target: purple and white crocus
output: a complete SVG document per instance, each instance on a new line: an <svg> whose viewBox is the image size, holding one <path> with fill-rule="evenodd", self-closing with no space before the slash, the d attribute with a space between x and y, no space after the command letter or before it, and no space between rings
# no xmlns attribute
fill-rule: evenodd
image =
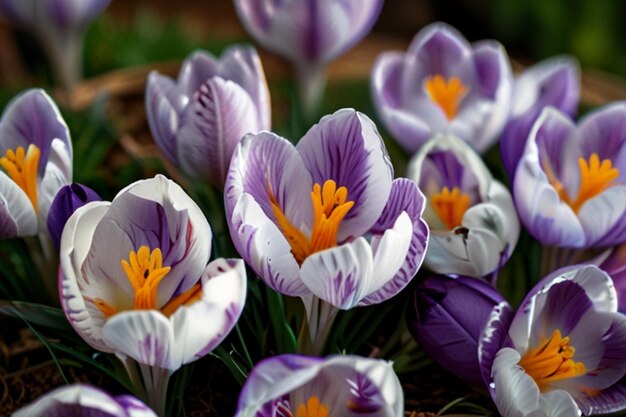
<svg viewBox="0 0 626 417"><path fill-rule="evenodd" d="M520 218L531 234L544 245L573 248L607 247L626 241L626 102L617 102L598 109L587 115L577 125L565 114L553 108L545 109L533 126L525 149L517 169L513 186L514 196Z"/></svg>
<svg viewBox="0 0 626 417"><path fill-rule="evenodd" d="M626 389L618 383L626 372L626 317L617 312L617 298L611 279L606 273L591 265L564 268L549 275L530 291L515 314L507 333L502 331L502 322L493 317L483 334L479 354L484 374L492 377L485 378L499 411L504 417L523 416L571 416L609 413L626 409Z"/></svg>
<svg viewBox="0 0 626 417"><path fill-rule="evenodd" d="M424 197L414 182L406 179L393 179L393 169L381 137L372 121L363 114L351 109L344 109L324 117L306 133L296 146L275 134L268 132L246 136L234 153L225 187L225 204L231 237L240 254L268 286L285 295L302 297L307 308L312 339L321 344L312 314L321 299L329 310L345 309L382 302L395 295L408 284L422 263L429 233L427 225L421 218L424 207Z"/></svg>
<svg viewBox="0 0 626 417"><path fill-rule="evenodd" d="M205 355L218 345L234 326L243 308L246 291L246 279L243 261L234 259L218 259L209 263L211 248L211 228L199 208L178 185L162 176L130 184L110 202L92 202L76 210L67 222L62 235L60 252L61 270L59 284L62 306L70 323L83 339L95 349L116 354L126 365L133 382L140 379L133 371L137 363L144 379L147 402L162 416L168 377L178 368Z"/></svg>
<svg viewBox="0 0 626 417"><path fill-rule="evenodd" d="M404 404L402 388L390 362L381 360L354 356L332 356L326 359L299 355L282 355L263 360L252 370L241 392L235 417L273 417L277 416L292 417L352 417L365 415L375 417L402 417Z"/></svg>
<svg viewBox="0 0 626 417"><path fill-rule="evenodd" d="M470 45L464 37L452 27L442 23L435 23L424 28L416 35L407 52L385 52L375 62L371 76L371 88L375 107L385 126L406 151L413 154L431 137L439 133L452 133L467 142L476 150L482 153L495 143L503 129L509 112L512 84L512 76L508 57L502 45L495 41L487 40Z"/></svg>
<svg viewBox="0 0 626 417"><path fill-rule="evenodd" d="M58 81L67 89L71 89L81 76L83 39L88 24L98 16L109 4L111 0L0 0L0 11L13 23L21 26L34 33L46 51L54 69Z"/></svg>
<svg viewBox="0 0 626 417"><path fill-rule="evenodd" d="M284 57L293 63L299 82L301 97L305 110L310 115L317 105L325 83L325 71L327 64L344 53L361 40L370 30L379 16L384 0L295 0L287 1L265 0L234 0L238 14L247 31L264 47Z"/></svg>
<svg viewBox="0 0 626 417"><path fill-rule="evenodd" d="M542 61L521 73L515 80L512 97L511 112L500 141L500 148L503 164L512 182L520 159L532 127L544 108L552 106L571 116L575 114L578 105L580 94L580 71L578 63L573 57L561 56Z"/></svg>
<svg viewBox="0 0 626 417"><path fill-rule="evenodd" d="M102 390L88 385L75 384L56 389L44 395L31 404L13 413L11 417L135 417L158 417L151 409L138 399L129 395L112 396Z"/></svg>
<svg viewBox="0 0 626 417"><path fill-rule="evenodd" d="M149 74L146 90L146 110L149 126L157 144L166 158L192 178L209 181L222 189L234 148L244 135L270 129L271 123L271 108L268 88L260 59L253 47L234 46L226 50L219 59L205 52L195 52L184 61L177 80L158 74L155 70Z"/></svg>
<svg viewBox="0 0 626 417"><path fill-rule="evenodd" d="M409 163L408 177L416 182L429 200L423 215L431 230L431 236L425 260L425 266L435 272L443 274L457 274L475 277L482 277L500 268L508 259L516 245L520 231L520 227L512 197L505 186L493 178L481 158L463 141L451 135L439 135L427 142Z"/></svg>
<svg viewBox="0 0 626 417"><path fill-rule="evenodd" d="M58 191L72 181L72 146L68 128L53 100L42 90L34 89L25 92L14 98L7 106L0 121L0 239L48 234L47 219L51 203Z"/></svg>

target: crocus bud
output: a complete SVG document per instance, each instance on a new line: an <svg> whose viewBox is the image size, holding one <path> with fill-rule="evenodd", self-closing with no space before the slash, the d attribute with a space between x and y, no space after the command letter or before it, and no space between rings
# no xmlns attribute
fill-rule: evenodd
<svg viewBox="0 0 626 417"><path fill-rule="evenodd" d="M95 191L88 187L77 183L63 186L55 196L51 205L47 220L48 231L56 247L59 248L62 231L69 217L79 208L93 201L102 201L101 197Z"/></svg>
<svg viewBox="0 0 626 417"><path fill-rule="evenodd" d="M484 387L478 356L479 339L495 308L508 308L508 304L496 290L484 281L474 278L461 276L457 278L453 278L441 275L435 275L425 280L417 289L409 309L407 318L409 330L420 345L429 355L445 368L469 385L475 387Z"/></svg>

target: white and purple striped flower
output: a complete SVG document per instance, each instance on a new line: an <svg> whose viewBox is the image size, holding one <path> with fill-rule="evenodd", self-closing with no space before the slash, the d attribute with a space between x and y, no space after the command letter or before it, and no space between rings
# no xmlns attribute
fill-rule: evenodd
<svg viewBox="0 0 626 417"><path fill-rule="evenodd" d="M87 25L101 13L109 4L111 0L0 0L0 11L13 23L23 26L35 34L45 49L52 64L59 80L66 88L71 88L80 78L82 54L83 38Z"/></svg>
<svg viewBox="0 0 626 417"><path fill-rule="evenodd" d="M211 248L211 228L199 208L178 185L162 176L131 184L117 195L112 202L92 202L76 210L67 222L63 231L60 253L61 273L59 284L62 306L70 323L83 339L97 350L115 353L124 360L131 358L137 362L142 370L155 369L144 373L144 378L159 375L161 379L152 388L146 380L148 401L160 414L164 393L153 391L162 389L172 371L205 355L218 345L235 325L244 305L246 290L246 279L243 261L234 259L218 259L209 263Z"/></svg>
<svg viewBox="0 0 626 417"><path fill-rule="evenodd" d="M512 77L509 60L501 44L495 41L483 41L470 45L464 37L452 27L442 23L435 23L424 28L416 35L407 52L384 52L374 64L371 77L371 89L377 112L392 135L408 152L413 153L436 133L452 133L467 142L477 151L484 152L495 142L503 129L509 112L512 84Z"/></svg>
<svg viewBox="0 0 626 417"><path fill-rule="evenodd" d="M565 114L553 108L545 109L533 127L515 175L513 191L520 219L532 235L544 245L574 248L607 247L623 242L626 238L626 102L619 102L602 107L583 118L578 126Z"/></svg>
<svg viewBox="0 0 626 417"><path fill-rule="evenodd" d="M72 181L72 146L67 126L54 102L43 90L28 90L13 99L7 106L0 121L0 238L32 236L41 233L48 234L47 219L50 206L57 192Z"/></svg>
<svg viewBox="0 0 626 417"><path fill-rule="evenodd" d="M132 417L158 417L151 409L138 399L128 395L112 396L105 392L92 386L80 384L75 384L68 386L64 386L44 395L31 404L13 413L11 417Z"/></svg>
<svg viewBox="0 0 626 417"><path fill-rule="evenodd" d="M517 243L520 227L512 197L504 185L494 179L481 159L465 142L451 135L438 135L426 143L409 163L408 177L414 180L425 194L428 202L423 215L431 231L431 237L425 259L425 266L433 271L443 274L457 274L475 277L482 277L500 268L508 259Z"/></svg>
<svg viewBox="0 0 626 417"><path fill-rule="evenodd" d="M226 50L218 60L206 52L196 52L186 59L182 66L177 81L153 71L149 76L146 89L146 112L150 128L158 146L168 159L192 178L207 180L222 188L234 148L245 134L271 129L271 110L269 93L263 69L257 53L253 47L234 46Z"/></svg>
<svg viewBox="0 0 626 417"><path fill-rule="evenodd" d="M486 378L499 411L504 417L521 416L571 416L610 413L626 408L626 390L617 383L626 373L626 317L617 312L617 298L610 277L595 266L586 265L565 268L554 272L543 280L527 295L514 316L508 332L503 332L497 318L485 329L479 349L479 356L485 375L491 374L491 378Z"/></svg>
<svg viewBox="0 0 626 417"><path fill-rule="evenodd" d="M402 388L390 362L381 360L354 356L333 356L326 359L299 355L282 355L263 360L252 370L240 394L236 417L292 417L296 416L317 417L348 417L365 415L375 417L402 417L404 408Z"/></svg>
<svg viewBox="0 0 626 417"><path fill-rule="evenodd" d="M393 170L381 138L372 121L363 114L351 109L344 109L325 117L308 131L295 147L287 140L269 132L247 136L235 151L225 187L225 202L232 240L242 256L270 288L287 295L304 297L314 295L340 309L381 302L398 293L411 279L421 264L428 236L428 229L421 217L424 199L416 184L406 179L393 179Z"/></svg>
<svg viewBox="0 0 626 417"><path fill-rule="evenodd" d="M526 70L515 79L512 97L511 113L508 120L500 141L500 149L504 166L512 182L517 166L525 147L531 128L545 107L552 106L569 115L575 115L580 95L580 71L578 63L575 59L565 56L561 56L542 61Z"/></svg>

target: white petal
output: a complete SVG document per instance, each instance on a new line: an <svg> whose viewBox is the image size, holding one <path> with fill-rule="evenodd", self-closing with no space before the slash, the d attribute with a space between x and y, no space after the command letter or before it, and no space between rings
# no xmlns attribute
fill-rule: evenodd
<svg viewBox="0 0 626 417"><path fill-rule="evenodd" d="M499 411L503 417L521 417L526 416L539 408L539 402L540 392L537 385L534 381L518 364L520 357L519 353L513 349L509 348L504 348L498 352L494 361L492 369L492 376L495 386L495 394L496 398L494 400Z"/></svg>
<svg viewBox="0 0 626 417"><path fill-rule="evenodd" d="M50 152L46 166L44 175L38 188L38 198L39 214L41 221L41 225L47 232L47 218L51 203L62 186L72 183L72 169L71 150L67 148L64 142L59 139L54 139L51 144Z"/></svg>
<svg viewBox="0 0 626 417"><path fill-rule="evenodd" d="M38 226L38 222L36 214L32 205L27 195L10 177L0 170L0 194L6 202L6 210L17 227L17 236L31 236L37 234ZM6 236L6 238L11 237L15 236Z"/></svg>
<svg viewBox="0 0 626 417"><path fill-rule="evenodd" d="M539 403L540 410L544 412L547 417L574 417L579 416L582 414L572 397L567 392L560 390L554 390L556 391L547 392L541 395Z"/></svg>

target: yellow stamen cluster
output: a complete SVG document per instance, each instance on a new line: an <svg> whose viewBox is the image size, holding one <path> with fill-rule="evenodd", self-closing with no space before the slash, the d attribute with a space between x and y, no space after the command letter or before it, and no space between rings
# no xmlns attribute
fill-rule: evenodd
<svg viewBox="0 0 626 417"><path fill-rule="evenodd" d="M27 195L35 211L38 212L37 191L37 178L38 168L41 152L39 148L34 144L30 144L27 150L20 146L14 150L12 149L7 150L5 156L0 157L0 165L11 178Z"/></svg>
<svg viewBox="0 0 626 417"><path fill-rule="evenodd" d="M445 227L449 230L451 230L462 224L463 217L470 205L470 197L468 194L462 193L458 187L454 187L451 192L448 187L443 187L440 193L431 196L431 205Z"/></svg>
<svg viewBox="0 0 626 417"><path fill-rule="evenodd" d="M613 181L619 177L619 170L612 165L611 159L604 159L600 161L599 155L593 152L588 161L581 157L578 162L580 173L580 181L578 193L574 199L570 198L563 184L558 180L549 166L545 170L549 180L558 193L561 200L565 202L577 213L586 202L592 198L600 194L613 185Z"/></svg>
<svg viewBox="0 0 626 417"><path fill-rule="evenodd" d="M534 348L529 349L521 359L519 364L535 381L542 392L550 388L550 384L557 381L573 378L584 375L586 371L585 365L581 362L575 362L573 358L575 354L575 348L569 345L570 338L561 336L560 330L556 329L550 338L542 341L539 345Z"/></svg>
<svg viewBox="0 0 626 417"><path fill-rule="evenodd" d="M307 401L306 405L301 403L298 408L296 413L296 417L328 417L329 413L328 407L324 404L322 404L317 396L311 396Z"/></svg>
<svg viewBox="0 0 626 417"><path fill-rule="evenodd" d="M336 246L337 242L337 235L340 224L354 204L354 201L347 201L348 191L344 186L338 188L334 180L326 180L322 187L319 183L314 184L313 189L310 194L313 210L313 225L310 238L305 235L301 230L291 224L281 209L270 187L268 189L272 209L281 230L291 246L293 255L300 265L311 254Z"/></svg>
<svg viewBox="0 0 626 417"><path fill-rule="evenodd" d="M161 308L158 307L157 300L158 287L160 283L170 271L172 267L162 265L162 251L158 248L150 251L149 247L144 245L136 252L131 250L128 261L122 259L121 264L134 291L134 298L133 309L140 310L157 309L169 318L181 305L189 305L200 299L202 295L201 283L197 283L189 289L172 299ZM92 301L103 314L107 318L119 312L118 310L99 298Z"/></svg>
<svg viewBox="0 0 626 417"><path fill-rule="evenodd" d="M468 87L465 86L460 79L456 77L452 77L447 80L441 75L438 74L434 76L428 77L424 80L424 88L430 99L438 105L443 111L448 119L449 120L453 119L457 114L459 105L461 101L468 91Z"/></svg>

